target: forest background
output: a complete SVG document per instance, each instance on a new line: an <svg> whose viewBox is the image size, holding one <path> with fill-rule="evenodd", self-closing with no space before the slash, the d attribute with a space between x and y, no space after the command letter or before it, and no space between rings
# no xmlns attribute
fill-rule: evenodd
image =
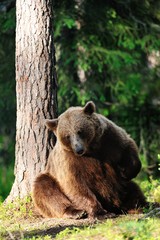
<svg viewBox="0 0 160 240"><path fill-rule="evenodd" d="M106 116L125 129L135 140L138 146L143 166L139 180L149 180L156 179L156 185L159 186L160 170L160 50L160 2L152 0L144 0L140 1L136 0L127 1L119 0L107 1L85 0L81 1L77 0L60 0L53 1L54 17L54 38L56 51L58 84L58 108L59 114L72 105L84 105L86 101L92 100L96 103L98 112ZM14 179L15 140L16 122L16 101L15 78L15 28L16 24L15 13L15 1L0 1L0 196L3 201L9 193Z"/></svg>

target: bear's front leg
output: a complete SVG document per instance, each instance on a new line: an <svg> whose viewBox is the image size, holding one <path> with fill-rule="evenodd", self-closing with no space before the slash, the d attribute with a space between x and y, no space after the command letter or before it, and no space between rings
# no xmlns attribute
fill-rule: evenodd
<svg viewBox="0 0 160 240"><path fill-rule="evenodd" d="M107 212L97 200L92 202L90 198L88 201L88 206L86 206L85 211L87 212L88 216L88 218L93 219L99 219L99 220L115 217L115 214L113 213Z"/></svg>
<svg viewBox="0 0 160 240"><path fill-rule="evenodd" d="M124 150L121 159L118 164L120 174L123 179L127 180L127 181L132 179L135 178L140 171L141 167L141 163L138 154L138 152L136 144L135 144L132 140Z"/></svg>
<svg viewBox="0 0 160 240"><path fill-rule="evenodd" d="M107 212L105 209L104 210L101 204L97 199L93 192L88 188L84 182L80 182L79 184L77 183L74 187L74 184L72 184L72 189L70 186L70 192L69 192L66 194L69 198L75 207L79 209L83 209L87 214L88 218L92 219L96 218L100 218L108 213Z"/></svg>
<svg viewBox="0 0 160 240"><path fill-rule="evenodd" d="M93 200L89 198L86 202L88 202L86 208L87 209L85 209L88 214L88 218L95 219L95 218L99 218L106 215L107 213L107 211L103 209L103 208L100 203L96 200L91 201Z"/></svg>

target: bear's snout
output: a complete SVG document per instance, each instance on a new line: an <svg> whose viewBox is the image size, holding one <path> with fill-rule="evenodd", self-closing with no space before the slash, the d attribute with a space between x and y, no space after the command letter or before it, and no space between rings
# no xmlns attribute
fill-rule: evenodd
<svg viewBox="0 0 160 240"><path fill-rule="evenodd" d="M85 151L86 150L82 147L84 146L78 145L76 146L75 147L75 153L78 155L83 155Z"/></svg>
<svg viewBox="0 0 160 240"><path fill-rule="evenodd" d="M86 146L84 145L86 145L84 141L78 136L76 135L74 135L70 137L70 141L72 150L76 155L80 156L84 155L86 151Z"/></svg>

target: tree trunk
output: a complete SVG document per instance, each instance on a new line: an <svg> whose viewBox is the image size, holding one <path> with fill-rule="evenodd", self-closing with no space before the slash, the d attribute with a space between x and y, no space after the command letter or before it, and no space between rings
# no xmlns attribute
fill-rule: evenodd
<svg viewBox="0 0 160 240"><path fill-rule="evenodd" d="M17 16L16 37L16 83L17 105L16 143L15 180L8 199L12 200L16 197L23 197L29 194L31 191L32 184L35 177L39 172L44 170L49 152L51 147L51 136L44 125L44 119L57 117L56 81L56 77L54 55L53 34L52 21L53 23L52 12L52 0L48 0L44 1L40 0L17 0L16 3Z"/></svg>

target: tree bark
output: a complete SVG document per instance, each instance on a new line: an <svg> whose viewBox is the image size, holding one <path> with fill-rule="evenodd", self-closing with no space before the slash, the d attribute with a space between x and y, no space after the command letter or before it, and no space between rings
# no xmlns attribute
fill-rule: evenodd
<svg viewBox="0 0 160 240"><path fill-rule="evenodd" d="M49 152L52 146L51 141L52 137L44 125L44 119L57 117L57 98L56 91L57 87L56 82L56 77L54 51L53 34L53 29L52 25L53 21L52 8L52 0L23 0L25 1L17 0L16 3L16 15L17 19L16 32L16 83L17 105L16 141L15 164L15 180L8 199L13 200L16 196L21 198L31 193L32 184L35 177L39 172L44 170Z"/></svg>

